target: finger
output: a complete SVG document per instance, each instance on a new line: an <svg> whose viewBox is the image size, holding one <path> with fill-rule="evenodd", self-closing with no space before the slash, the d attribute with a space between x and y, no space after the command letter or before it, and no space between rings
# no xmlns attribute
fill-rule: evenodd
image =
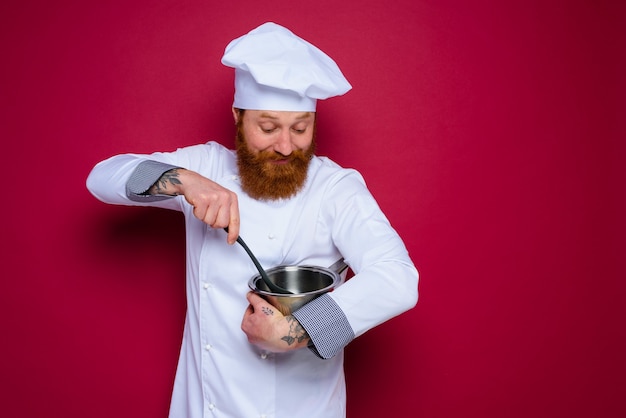
<svg viewBox="0 0 626 418"><path fill-rule="evenodd" d="M205 223L210 226L212 226L216 223L217 213L217 209L213 206L215 205L210 205L207 209L207 210L203 219L201 220Z"/></svg>
<svg viewBox="0 0 626 418"><path fill-rule="evenodd" d="M250 339L250 335L248 334L248 330L250 327L250 323L251 319L249 319L253 316L254 312L253 308L250 304L248 306L244 313L240 326L241 330L247 335L249 341L252 342Z"/></svg>
<svg viewBox="0 0 626 418"><path fill-rule="evenodd" d="M248 301L252 307L256 310L261 308L259 307L263 306L268 305L267 301L257 294L252 291L248 292L246 296Z"/></svg>
<svg viewBox="0 0 626 418"><path fill-rule="evenodd" d="M252 305L248 305L244 313L244 319L248 317L254 313L254 309Z"/></svg>
<svg viewBox="0 0 626 418"><path fill-rule="evenodd" d="M227 208L223 207L222 208L221 207L216 215L216 219L212 225L215 228L224 228L228 227L229 223L229 214Z"/></svg>
<svg viewBox="0 0 626 418"><path fill-rule="evenodd" d="M201 203L193 205L193 213L195 217L206 224L211 225L215 216L214 211L212 205L208 205Z"/></svg>
<svg viewBox="0 0 626 418"><path fill-rule="evenodd" d="M196 218L202 221L204 220L206 213L207 207L204 206L204 207L194 205L193 209L193 213Z"/></svg>
<svg viewBox="0 0 626 418"><path fill-rule="evenodd" d="M230 244L234 244L239 236L240 224L240 218L237 197L233 201L230 206L230 217L228 226L229 230L227 238L227 242Z"/></svg>

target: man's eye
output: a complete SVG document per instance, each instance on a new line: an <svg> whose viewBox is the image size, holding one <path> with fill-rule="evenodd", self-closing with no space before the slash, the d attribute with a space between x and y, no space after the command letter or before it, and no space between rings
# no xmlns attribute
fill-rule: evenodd
<svg viewBox="0 0 626 418"><path fill-rule="evenodd" d="M298 134L302 134L306 132L306 128L293 128L293 131Z"/></svg>
<svg viewBox="0 0 626 418"><path fill-rule="evenodd" d="M261 127L261 130L265 133L272 133L277 128L273 127Z"/></svg>

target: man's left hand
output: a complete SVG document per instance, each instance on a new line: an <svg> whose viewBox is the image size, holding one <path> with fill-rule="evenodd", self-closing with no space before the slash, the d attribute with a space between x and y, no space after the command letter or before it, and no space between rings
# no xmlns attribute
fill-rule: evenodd
<svg viewBox="0 0 626 418"><path fill-rule="evenodd" d="M283 352L306 347L310 339L306 331L292 315L284 316L281 312L258 295L252 292L248 292L247 297L250 304L246 310L242 321L241 328L247 336L249 342L265 350L273 352Z"/></svg>

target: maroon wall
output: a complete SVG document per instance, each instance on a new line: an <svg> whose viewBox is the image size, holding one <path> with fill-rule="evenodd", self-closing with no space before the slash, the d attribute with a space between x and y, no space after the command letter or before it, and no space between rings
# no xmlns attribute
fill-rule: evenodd
<svg viewBox="0 0 626 418"><path fill-rule="evenodd" d="M3 289L0 293L2 408L4 417L126 418L166 416L184 318L184 246L181 215L164 211L103 205L88 194L83 182L94 163L116 153L167 150L213 139L232 145L232 71L218 63L227 42L266 21L280 22L333 56L355 88L345 96L318 105L320 153L361 171L391 221L404 238L421 275L419 307L358 338L347 350L348 417L626 417L626 168L625 6L622 1L528 1L522 2L429 0L285 2L176 0L85 2L24 0L0 5L0 133L3 145L2 266Z"/></svg>

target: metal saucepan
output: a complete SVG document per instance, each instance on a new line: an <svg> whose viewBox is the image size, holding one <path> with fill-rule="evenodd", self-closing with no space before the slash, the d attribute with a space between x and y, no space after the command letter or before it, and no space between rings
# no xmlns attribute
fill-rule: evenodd
<svg viewBox="0 0 626 418"><path fill-rule="evenodd" d="M292 292L289 294L272 292L263 280L260 274L253 276L249 281L248 285L250 289L264 298L284 315L289 315L294 311L319 296L336 288L341 282L341 274L348 266L342 258L328 268L306 265L299 266L283 265L265 270L269 279L278 286Z"/></svg>

